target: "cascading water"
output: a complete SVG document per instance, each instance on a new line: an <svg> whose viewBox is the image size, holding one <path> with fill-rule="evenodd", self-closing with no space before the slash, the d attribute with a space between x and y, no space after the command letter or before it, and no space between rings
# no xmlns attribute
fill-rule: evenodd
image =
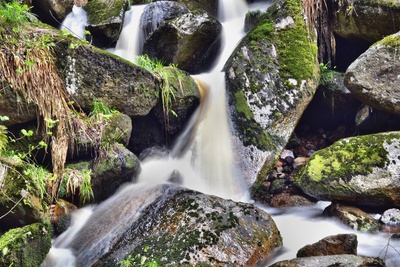
<svg viewBox="0 0 400 267"><path fill-rule="evenodd" d="M60 30L65 30L71 33L76 37L82 39L85 37L85 28L87 25L87 15L85 10L81 7L74 5L71 13L69 13L62 23L60 27Z"/></svg>
<svg viewBox="0 0 400 267"><path fill-rule="evenodd" d="M143 41L141 28L137 26L140 25L140 19L144 9L147 5L139 5L135 6L132 6L129 11L125 12L123 28L121 32L115 48L112 52L117 55L125 59L135 63L136 62L136 58L141 52L141 46Z"/></svg>
<svg viewBox="0 0 400 267"><path fill-rule="evenodd" d="M226 61L244 34L243 27L244 16L248 8L244 1L232 0L221 0L219 9L220 13L219 18L224 28L224 36L225 40L223 48L213 70L209 73L194 76L203 89L202 96L202 103L188 124L186 129L177 140L169 156L161 159L148 158L142 162L142 171L137 183L129 185L101 204L94 209L103 213L110 205L124 201L128 201L127 192L141 191L144 187L167 182L171 179L176 179L186 187L209 194L240 201L249 201L248 193L241 176L234 168L230 123L227 113L223 67ZM358 254L369 256L379 256L387 244L388 234L378 234L360 233L344 227L339 223L331 219L318 217L327 203L321 202L312 207L285 209L277 209L261 207L271 214L282 235L284 245L279 254L274 257L268 264L281 260L295 258L297 250L305 245L313 243L329 235L344 233L356 233L359 239ZM67 248L77 232L82 227L89 227L85 224L89 218L91 226L97 223L96 217L92 216L93 208L89 207L81 210L73 215L73 222L71 227L53 242L53 247L41 267L75 267L75 257ZM130 11L126 12L124 26L116 47L113 52L128 60L135 62L135 58L140 52L141 43L139 22L141 14L145 6L133 6ZM400 260L397 251L389 248L386 252L388 257L387 266L400 266ZM66 26L77 34L81 32L74 27L79 23L66 21ZM393 240L391 246L399 248L400 242ZM77 14L66 17L69 19L78 18ZM112 228L118 228L118 224L106 226ZM81 27L86 23L79 17ZM258 2L256 8L265 9L265 5L260 7ZM81 14L79 9L73 12ZM122 216L119 221L125 220ZM102 238L99 242L105 242Z"/></svg>

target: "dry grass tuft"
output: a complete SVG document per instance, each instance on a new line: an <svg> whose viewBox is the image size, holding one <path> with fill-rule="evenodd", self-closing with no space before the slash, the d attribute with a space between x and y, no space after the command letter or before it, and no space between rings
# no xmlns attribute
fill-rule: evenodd
<svg viewBox="0 0 400 267"><path fill-rule="evenodd" d="M1 45L0 54L0 80L6 81L15 92L21 94L28 102L32 102L36 104L41 118L38 121L41 129L45 131L47 138L47 143L51 143L51 149L53 172L57 177L50 186L51 190L52 201L56 201L69 145L73 147L72 129L70 119L71 112L68 102L68 96L64 90L64 84L57 72L52 51L52 44L49 32L39 31L31 29L24 29L22 34L15 33L11 30L3 31L0 35L0 41Z"/></svg>

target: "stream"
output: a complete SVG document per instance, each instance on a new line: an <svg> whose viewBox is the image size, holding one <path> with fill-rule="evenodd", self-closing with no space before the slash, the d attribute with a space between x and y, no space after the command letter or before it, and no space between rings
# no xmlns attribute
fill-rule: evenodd
<svg viewBox="0 0 400 267"><path fill-rule="evenodd" d="M231 138L231 123L227 112L224 75L222 68L228 58L245 33L243 28L244 16L249 9L267 9L272 2L258 3L249 6L242 0L224 0L220 2L219 17L224 29L224 36L223 49L211 72L192 76L205 87L206 97L188 125L179 138L169 157L155 160L149 159L142 162L142 171L138 180L138 184L157 184L166 182L173 171L178 170L182 177L182 185L204 193L232 199L236 201L251 202L247 188L239 172L233 166ZM298 250L305 245L314 243L327 236L345 233L355 233L358 237L358 254L385 258L387 266L392 267L400 266L400 240L389 240L390 233L366 233L353 230L332 218L321 217L322 211L330 202L318 202L315 206L280 209L254 204L271 214L283 238L283 247L273 254L266 266L278 261L295 258ZM41 267L75 267L75 259L68 247L75 234L83 227L93 211L93 207L87 207L79 210L74 214L71 227L65 232L53 241L53 247ZM131 10L126 12L124 26L115 49L109 51L135 63L136 56L140 54L141 39L139 30L140 16L146 5L132 6ZM75 24L85 25L80 15L87 16L79 9L74 9L75 14L66 18L74 20L64 22L69 27L80 33ZM181 140L193 134L191 142L183 148L179 146ZM136 185L132 184L120 190L119 194L128 188L133 189ZM210 177L220 178L211 182ZM196 127L194 134L192 127ZM112 201L113 197L105 202ZM102 208L103 202L98 208Z"/></svg>

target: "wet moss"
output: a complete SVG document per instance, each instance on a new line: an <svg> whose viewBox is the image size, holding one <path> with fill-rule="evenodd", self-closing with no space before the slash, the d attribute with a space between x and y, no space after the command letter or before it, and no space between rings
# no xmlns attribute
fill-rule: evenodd
<svg viewBox="0 0 400 267"><path fill-rule="evenodd" d="M371 173L374 167L384 167L387 160L387 152L383 146L384 139L378 137L373 135L356 138L358 139L349 139L337 142L330 147L315 154L311 157L307 165L307 176L318 182L327 177L332 177L348 179L357 174L363 174L363 175Z"/></svg>
<svg viewBox="0 0 400 267"><path fill-rule="evenodd" d="M2 256L0 259L0 266L18 266L35 267L40 266L49 250L51 246L51 226L38 223L19 228L12 229L0 236L0 252Z"/></svg>
<svg viewBox="0 0 400 267"><path fill-rule="evenodd" d="M116 17L121 16L123 11L127 9L128 1L124 0L105 1L101 0L97 0L95 1L89 1L85 8L89 14L88 19L89 24L95 25L100 24L104 24L105 22L112 23Z"/></svg>
<svg viewBox="0 0 400 267"><path fill-rule="evenodd" d="M398 35L392 35L388 36L377 42L373 45L382 45L393 48L398 48L400 45L400 34L396 34Z"/></svg>
<svg viewBox="0 0 400 267"><path fill-rule="evenodd" d="M235 98L235 103L236 111L240 114L244 115L248 121L254 118L254 114L253 113L249 107L243 91L239 90L240 91L235 92L234 96Z"/></svg>

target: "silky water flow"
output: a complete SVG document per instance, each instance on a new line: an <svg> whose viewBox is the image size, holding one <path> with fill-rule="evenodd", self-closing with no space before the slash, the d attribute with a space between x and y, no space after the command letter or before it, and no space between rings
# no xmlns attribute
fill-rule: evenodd
<svg viewBox="0 0 400 267"><path fill-rule="evenodd" d="M90 226L88 222L95 228L96 220L96 213L107 212L111 209L117 209L124 203L138 202L133 206L133 217L125 216L122 210L116 216L119 224L109 225L103 229L96 241L100 250L107 249L107 243L123 222L134 219L140 215L140 205L153 201L151 196L140 196L142 189L167 182L172 173L178 172L183 186L205 193L239 201L250 202L249 194L239 170L235 169L233 158L234 153L231 142L231 127L227 109L223 65L244 35L243 25L245 14L250 8L265 9L272 3L258 3L249 6L242 0L219 0L219 18L223 26L223 48L215 65L210 72L193 76L201 89L202 99L201 103L168 155L163 158L145 159L141 164L142 170L137 183L125 186L109 199L98 205L82 208L73 214L70 228L54 240L52 247L41 267L72 267L76 266L75 257L68 247L81 228ZM295 258L298 250L305 245L313 243L327 236L342 233L353 233L358 235L358 255L387 257L386 264L390 267L400 266L400 241L393 240L388 243L389 235L384 233L372 234L352 230L333 219L320 216L323 210L330 202L320 202L311 207L279 209L258 205L273 217L283 238L283 246L269 262L267 266L277 261ZM109 51L132 62L136 63L136 56L140 55L143 40L140 28L140 17L146 5L133 6L126 12L123 28L115 49ZM86 23L86 14L82 8L74 7L73 11L65 20L62 26L82 39ZM131 196L137 194L136 198Z"/></svg>

